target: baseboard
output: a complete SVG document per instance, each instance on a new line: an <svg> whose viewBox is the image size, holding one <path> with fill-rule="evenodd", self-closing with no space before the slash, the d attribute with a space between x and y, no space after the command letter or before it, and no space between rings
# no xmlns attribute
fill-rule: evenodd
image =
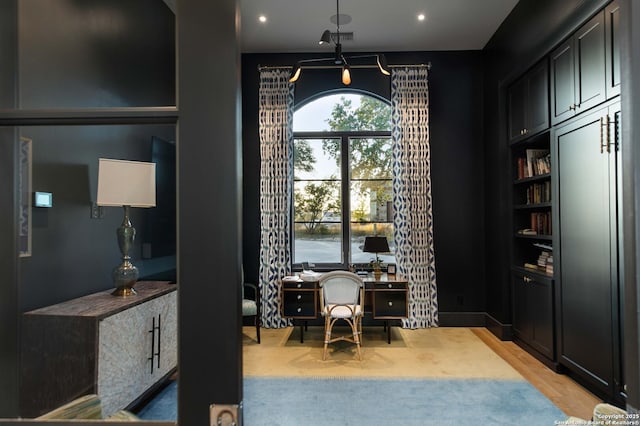
<svg viewBox="0 0 640 426"><path fill-rule="evenodd" d="M438 312L439 326L446 327L485 327L485 312Z"/></svg>
<svg viewBox="0 0 640 426"><path fill-rule="evenodd" d="M499 321L489 314L485 312L439 312L439 325L443 327L485 327L501 340L506 341L512 340L511 324L504 324Z"/></svg>
<svg viewBox="0 0 640 426"><path fill-rule="evenodd" d="M509 341L513 340L512 324L504 324L499 321L488 313L485 313L485 321L486 319L485 327L501 340L504 341Z"/></svg>

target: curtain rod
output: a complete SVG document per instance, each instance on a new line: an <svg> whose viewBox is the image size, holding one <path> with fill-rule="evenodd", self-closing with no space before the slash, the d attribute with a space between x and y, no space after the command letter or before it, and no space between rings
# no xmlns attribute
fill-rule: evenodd
<svg viewBox="0 0 640 426"><path fill-rule="evenodd" d="M389 68L421 67L426 67L429 71L431 68L431 62L424 64L406 64L388 65ZM307 66L301 65L301 69L337 69L342 68L342 65L319 65ZM350 69L355 69L359 68L364 69L375 69L380 68L375 64L368 65L365 64L361 65L350 65ZM274 69L293 68L290 66L264 66L258 65L258 71Z"/></svg>

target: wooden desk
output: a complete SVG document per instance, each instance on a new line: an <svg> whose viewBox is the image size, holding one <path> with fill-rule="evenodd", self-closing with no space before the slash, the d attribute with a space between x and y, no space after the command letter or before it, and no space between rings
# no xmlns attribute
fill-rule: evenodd
<svg viewBox="0 0 640 426"><path fill-rule="evenodd" d="M390 341L390 327L387 321L408 318L408 281L400 275L388 275L384 273L377 279L371 274L362 278L365 286L365 298L364 302L365 314L370 314L374 320L383 320L387 335L388 344ZM305 321L317 319L320 314L320 299L318 281L306 281L299 280L282 280L280 284L281 300L281 315L286 318ZM303 325L301 325L301 342L303 342Z"/></svg>

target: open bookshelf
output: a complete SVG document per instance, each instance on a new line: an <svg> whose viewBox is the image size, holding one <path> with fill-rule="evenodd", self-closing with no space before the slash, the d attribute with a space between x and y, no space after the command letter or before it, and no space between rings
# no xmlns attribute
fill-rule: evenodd
<svg viewBox="0 0 640 426"><path fill-rule="evenodd" d="M553 277L553 255L552 240L553 230L552 219L551 163L550 148L550 133L547 131L532 137L511 144L513 187L513 217L512 221L513 229L512 268L516 271L534 273L549 278Z"/></svg>

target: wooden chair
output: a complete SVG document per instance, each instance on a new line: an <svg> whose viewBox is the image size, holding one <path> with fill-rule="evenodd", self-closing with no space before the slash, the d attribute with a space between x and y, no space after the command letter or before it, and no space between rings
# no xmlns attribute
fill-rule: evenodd
<svg viewBox="0 0 640 426"><path fill-rule="evenodd" d="M242 275L242 313L243 317L248 317L253 318L256 329L256 335L257 343L260 343L261 314L260 311L261 299L259 287L252 283L244 282L244 272ZM253 298L247 298L247 289L251 289L253 294Z"/></svg>
<svg viewBox="0 0 640 426"><path fill-rule="evenodd" d="M329 344L340 340L344 340L356 344L358 357L361 361L362 317L364 313L364 284L361 278L353 273L345 271L332 271L321 276L319 280L320 290L321 313L325 320L325 333L323 355L325 361ZM352 336L344 336L332 337L333 326L339 320L344 320L351 326Z"/></svg>

